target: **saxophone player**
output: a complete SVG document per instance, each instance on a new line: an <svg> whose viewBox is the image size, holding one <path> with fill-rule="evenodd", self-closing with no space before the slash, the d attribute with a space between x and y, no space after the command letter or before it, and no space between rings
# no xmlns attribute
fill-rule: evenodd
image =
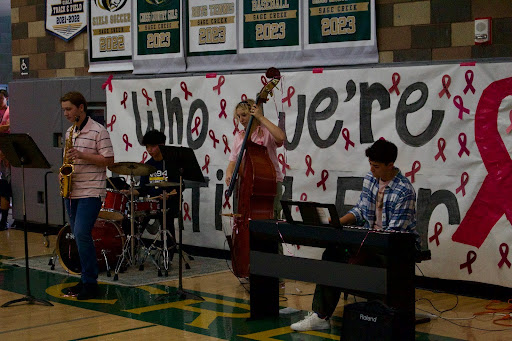
<svg viewBox="0 0 512 341"><path fill-rule="evenodd" d="M78 300L92 299L99 295L99 288L97 283L98 271L95 248L92 237L92 231L106 193L106 167L114 163L114 154L108 131L100 124L86 114L87 103L83 95L78 92L69 92L60 98L61 105L64 116L73 125L66 131L66 141L70 141L64 148L65 158L63 168L68 162L74 166L70 179L70 191L65 199L65 204L69 219L70 225L76 241L81 265L81 279L78 285L68 288L68 295L76 296ZM62 173L58 176L62 178Z"/></svg>

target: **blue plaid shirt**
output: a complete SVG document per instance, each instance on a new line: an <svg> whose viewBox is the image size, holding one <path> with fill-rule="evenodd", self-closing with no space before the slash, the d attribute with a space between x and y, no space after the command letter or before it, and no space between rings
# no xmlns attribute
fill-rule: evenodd
<svg viewBox="0 0 512 341"><path fill-rule="evenodd" d="M414 233L416 237L416 247L419 249L421 242L420 236L416 230L416 193L410 181L397 169L398 173L389 183L384 191L382 218L382 224L383 230L391 230ZM359 201L349 212L353 214L356 218L356 225L363 226L366 228L373 228L376 220L376 203L379 186L379 179L375 178L370 171L364 178L362 191Z"/></svg>

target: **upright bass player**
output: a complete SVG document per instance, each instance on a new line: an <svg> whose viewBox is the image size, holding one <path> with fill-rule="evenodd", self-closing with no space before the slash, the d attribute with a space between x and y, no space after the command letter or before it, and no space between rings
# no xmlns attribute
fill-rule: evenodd
<svg viewBox="0 0 512 341"><path fill-rule="evenodd" d="M249 238L248 223L249 219L264 219L277 218L281 212L282 182L284 177L280 169L277 154L277 148L282 146L286 137L284 131L269 120L263 114L261 104L265 102L268 95L278 80L274 79L272 85L264 87L257 100L248 99L237 104L234 113L235 122L242 124L244 129L239 131L235 136L227 168L225 182L229 186L228 196L234 185L233 181L239 171L238 186L238 210L233 229L231 244L231 254L234 274L241 279L241 282L246 281L249 274Z"/></svg>

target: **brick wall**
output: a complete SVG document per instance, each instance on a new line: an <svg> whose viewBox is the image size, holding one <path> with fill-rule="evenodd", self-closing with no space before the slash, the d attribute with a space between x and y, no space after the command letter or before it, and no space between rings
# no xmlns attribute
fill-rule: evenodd
<svg viewBox="0 0 512 341"><path fill-rule="evenodd" d="M13 79L20 79L20 57L29 57L30 69L30 78L46 78L83 76L88 75L87 32L81 33L68 42L48 33L45 29L45 0L11 0L12 62Z"/></svg>
<svg viewBox="0 0 512 341"><path fill-rule="evenodd" d="M450 60L458 60L486 58L512 57L512 1L508 0L438 0L422 1L400 0L376 0L377 27L379 62L384 63L413 61ZM481 17L492 17L492 45L474 45L474 19Z"/></svg>
<svg viewBox="0 0 512 341"><path fill-rule="evenodd" d="M512 57L512 0L433 0L423 1L401 0L376 0L377 34L380 63L441 60L463 60L470 59ZM13 79L20 78L19 69L20 57L30 57L30 78L72 77L88 75L87 38L86 32L80 34L68 42L54 36L45 31L45 0L11 0L12 61ZM478 17L493 17L492 25L493 45L474 46L474 20Z"/></svg>

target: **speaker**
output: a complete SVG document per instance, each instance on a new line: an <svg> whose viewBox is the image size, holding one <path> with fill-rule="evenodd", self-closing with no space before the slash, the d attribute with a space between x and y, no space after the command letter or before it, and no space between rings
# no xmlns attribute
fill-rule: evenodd
<svg viewBox="0 0 512 341"><path fill-rule="evenodd" d="M403 340L404 338L400 329L399 315L395 309L389 307L379 300L374 301L354 303L345 306L343 316L342 332L340 340L347 341L390 341Z"/></svg>

